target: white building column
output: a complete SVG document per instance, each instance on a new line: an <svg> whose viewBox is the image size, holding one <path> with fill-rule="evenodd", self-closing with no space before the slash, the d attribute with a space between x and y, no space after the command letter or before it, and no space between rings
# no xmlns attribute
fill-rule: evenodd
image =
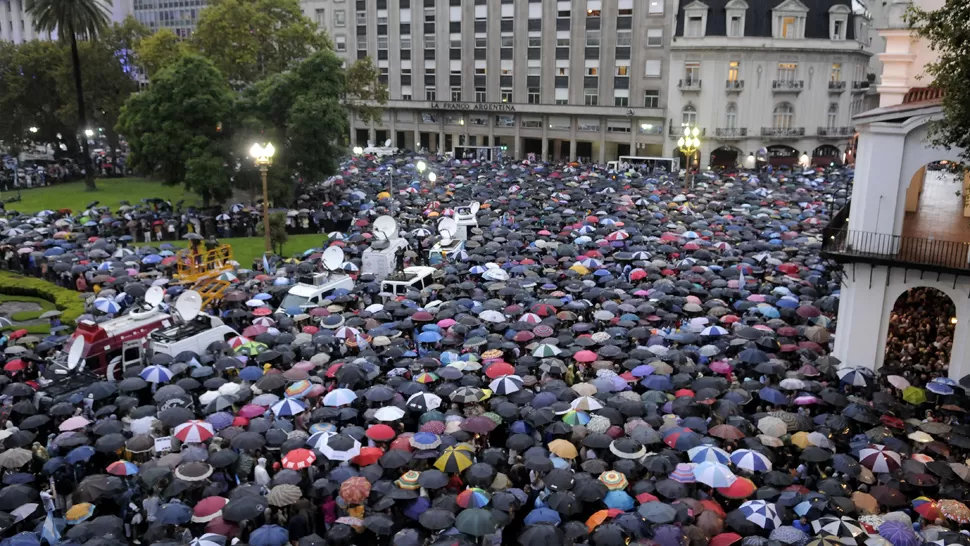
<svg viewBox="0 0 970 546"><path fill-rule="evenodd" d="M548 161L549 152L548 141L548 116L542 115L542 131L541 158L542 162Z"/></svg>
<svg viewBox="0 0 970 546"><path fill-rule="evenodd" d="M577 142L576 138L577 134L577 116L571 116L570 126L569 159L570 162L575 162L577 158Z"/></svg>
<svg viewBox="0 0 970 546"><path fill-rule="evenodd" d="M607 118L600 117L600 125L599 138L600 144L598 157L597 162L600 164L604 164L606 155L605 149L607 144L606 142L607 126L608 121Z"/></svg>

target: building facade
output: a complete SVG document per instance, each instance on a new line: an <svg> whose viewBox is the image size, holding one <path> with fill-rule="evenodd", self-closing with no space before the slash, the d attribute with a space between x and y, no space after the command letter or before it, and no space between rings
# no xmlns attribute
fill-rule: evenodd
<svg viewBox="0 0 970 546"><path fill-rule="evenodd" d="M460 145L503 146L517 159L531 155L553 159L608 161L621 155L668 156L671 148L665 136L668 47L673 18L673 0L304 0L303 12L328 30L337 51L351 62L366 55L374 58L391 93L381 124L371 127L353 118L350 138L354 145L389 140L397 147L447 152Z"/></svg>
<svg viewBox="0 0 970 546"><path fill-rule="evenodd" d="M195 29L199 14L209 4L209 0L115 0L115 4L126 4L130 6L130 13L140 22L154 32L166 28L183 38L189 37Z"/></svg>
<svg viewBox="0 0 970 546"><path fill-rule="evenodd" d="M32 40L48 40L57 38L57 34L40 33L35 30L33 20L25 10L26 0L0 0L0 41L16 43L17 44ZM111 7L111 21L120 22L132 13L131 8L132 0L115 0Z"/></svg>
<svg viewBox="0 0 970 546"><path fill-rule="evenodd" d="M878 65L874 64L878 77L879 107L885 107L901 104L908 91L913 87L928 86L932 81L926 74L925 68L928 63L937 60L937 55L931 48L927 41L916 38L905 19L905 14L911 5L915 5L927 11L941 9L944 5L944 0L891 0L875 22L880 44L880 49L876 56Z"/></svg>
<svg viewBox="0 0 970 546"><path fill-rule="evenodd" d="M685 124L700 128L702 146L696 160L701 166L751 164L763 153L771 163L792 165L809 160L818 165L842 161L855 134L850 118L866 109L867 97L874 92L867 67L871 56L869 49L869 21L865 12L853 11L851 0L680 0L676 16L676 30L670 46L670 72L668 91L668 138L676 140Z"/></svg>

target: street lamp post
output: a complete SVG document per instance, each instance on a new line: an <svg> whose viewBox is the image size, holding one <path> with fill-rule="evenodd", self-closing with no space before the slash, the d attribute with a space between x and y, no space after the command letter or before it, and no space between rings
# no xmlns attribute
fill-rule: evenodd
<svg viewBox="0 0 970 546"><path fill-rule="evenodd" d="M263 198L263 216L265 247L265 251L268 255L272 252L272 248L270 228L268 199L268 189L267 180L268 168L272 165L273 157L275 154L275 148L270 142L263 145L255 143L250 150L250 154L253 159L255 164L259 169L261 174Z"/></svg>
<svg viewBox="0 0 970 546"><path fill-rule="evenodd" d="M694 155L700 147L700 142L699 138L700 130L696 127L684 126L683 131L683 136L679 138L677 142L678 148L687 158L685 184L689 189L693 189L693 176L691 172L692 163L694 159Z"/></svg>

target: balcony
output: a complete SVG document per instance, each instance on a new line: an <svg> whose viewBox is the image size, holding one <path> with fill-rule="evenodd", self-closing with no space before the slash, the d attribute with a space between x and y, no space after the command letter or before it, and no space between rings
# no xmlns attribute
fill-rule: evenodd
<svg viewBox="0 0 970 546"><path fill-rule="evenodd" d="M678 89L684 92L699 92L701 89L701 80L687 79L682 79L678 81Z"/></svg>
<svg viewBox="0 0 970 546"><path fill-rule="evenodd" d="M786 138L797 138L805 136L805 128L803 127L777 128L773 127L761 127L761 137Z"/></svg>
<svg viewBox="0 0 970 546"><path fill-rule="evenodd" d="M773 92L778 93L800 93L804 88L804 80L773 80L772 87Z"/></svg>
<svg viewBox="0 0 970 546"><path fill-rule="evenodd" d="M817 127L817 136L820 138L835 138L837 139L854 137L855 131L854 127Z"/></svg>
<svg viewBox="0 0 970 546"><path fill-rule="evenodd" d="M870 82L866 80L867 81L856 81L852 82L852 93L864 93L868 91L870 87Z"/></svg>
<svg viewBox="0 0 970 546"><path fill-rule="evenodd" d="M744 88L744 80L726 80L725 84L725 88L726 92L730 93L734 92L735 93L742 91Z"/></svg>
<svg viewBox="0 0 970 546"><path fill-rule="evenodd" d="M828 91L831 93L841 93L845 91L846 85L846 81L828 81Z"/></svg>
<svg viewBox="0 0 970 546"><path fill-rule="evenodd" d="M684 136L683 133L683 129L684 129L682 125L675 125L671 122L668 129L668 136L674 139ZM706 128L699 128L699 134L698 136L702 138L706 136Z"/></svg>
<svg viewBox="0 0 970 546"><path fill-rule="evenodd" d="M841 263L857 262L896 267L911 267L943 273L970 274L970 243L904 236L881 233L850 230L845 227L838 229L829 229L822 246L821 255Z"/></svg>
<svg viewBox="0 0 970 546"><path fill-rule="evenodd" d="M715 138L723 140L742 139L747 137L747 128L715 128Z"/></svg>

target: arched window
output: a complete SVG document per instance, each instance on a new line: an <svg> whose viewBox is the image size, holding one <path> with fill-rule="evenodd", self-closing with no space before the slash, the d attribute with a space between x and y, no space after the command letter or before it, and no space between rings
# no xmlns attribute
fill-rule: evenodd
<svg viewBox="0 0 970 546"><path fill-rule="evenodd" d="M778 129L792 129L794 122L794 107L788 102L777 105L774 109L773 114L773 128Z"/></svg>
<svg viewBox="0 0 970 546"><path fill-rule="evenodd" d="M835 128L837 125L838 110L839 108L839 104L834 102L829 105L827 113L827 128Z"/></svg>
<svg viewBox="0 0 970 546"><path fill-rule="evenodd" d="M737 107L735 103L729 103L726 110L726 128L731 129L735 129L737 124Z"/></svg>
<svg viewBox="0 0 970 546"><path fill-rule="evenodd" d="M683 108L682 113L682 125L695 126L697 121L697 112L696 108L692 105L688 104Z"/></svg>

